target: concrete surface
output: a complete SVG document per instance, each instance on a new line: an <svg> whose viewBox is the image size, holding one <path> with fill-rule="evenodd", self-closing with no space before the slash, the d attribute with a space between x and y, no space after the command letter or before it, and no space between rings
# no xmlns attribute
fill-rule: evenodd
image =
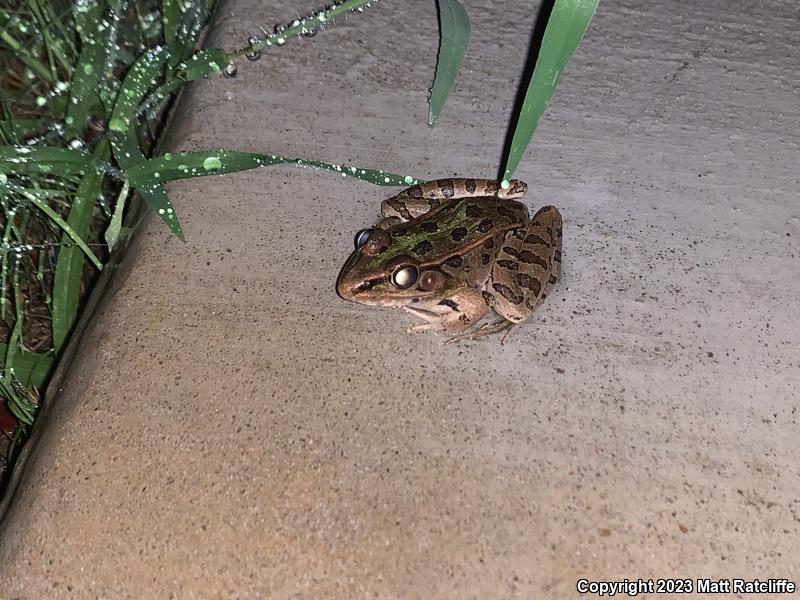
<svg viewBox="0 0 800 600"><path fill-rule="evenodd" d="M343 302L333 286L357 229L375 219L380 200L393 192L326 174L283 168L178 183L170 191L190 241L183 246L151 218L132 247L126 268L92 328L51 418L49 435L35 448L0 541L0 587L5 598L573 598L577 578L723 577L800 579L800 372L798 143L799 96L796 9L791 2L625 2L603 3L518 173L531 185L530 205L554 204L565 214L564 275L557 292L505 348L494 339L444 347L437 335L407 335L408 315ZM434 3L384 2L311 39L294 42L255 63L241 62L237 80L213 79L193 86L173 131L174 149L225 147L296 155L426 176L493 176L534 11L520 2L467 3L475 32L464 70L436 131L425 127L426 103L437 43ZM208 44L237 47L257 26L293 18L309 6L251 0L229 0Z"/></svg>

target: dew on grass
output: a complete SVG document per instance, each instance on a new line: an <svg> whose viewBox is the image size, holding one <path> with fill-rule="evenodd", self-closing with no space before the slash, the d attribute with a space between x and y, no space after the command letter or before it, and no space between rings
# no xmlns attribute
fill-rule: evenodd
<svg viewBox="0 0 800 600"><path fill-rule="evenodd" d="M206 170L217 170L222 167L222 163L220 159L216 156L212 156L206 158L203 162L203 168Z"/></svg>

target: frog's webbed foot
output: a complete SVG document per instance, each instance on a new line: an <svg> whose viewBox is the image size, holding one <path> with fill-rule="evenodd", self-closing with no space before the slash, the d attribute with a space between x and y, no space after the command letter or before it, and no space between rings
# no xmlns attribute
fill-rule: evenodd
<svg viewBox="0 0 800 600"><path fill-rule="evenodd" d="M521 326L522 322L516 323L503 319L500 319L492 323L486 323L477 329L454 336L447 340L444 344L457 343L455 342L470 340L501 332L502 331L507 331L501 340L501 344L505 344L509 337Z"/></svg>

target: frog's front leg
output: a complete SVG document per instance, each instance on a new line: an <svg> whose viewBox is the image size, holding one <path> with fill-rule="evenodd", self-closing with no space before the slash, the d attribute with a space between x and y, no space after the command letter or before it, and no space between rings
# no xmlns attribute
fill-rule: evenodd
<svg viewBox="0 0 800 600"><path fill-rule="evenodd" d="M432 306L423 309L407 306L402 306L405 311L426 321L425 324L409 327L409 332L434 330L452 334L464 332L485 316L489 309L480 290L470 288L466 288Z"/></svg>

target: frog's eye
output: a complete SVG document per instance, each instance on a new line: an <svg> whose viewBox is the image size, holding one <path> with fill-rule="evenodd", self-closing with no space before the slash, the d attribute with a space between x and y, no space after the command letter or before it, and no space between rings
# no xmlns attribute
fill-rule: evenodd
<svg viewBox="0 0 800 600"><path fill-rule="evenodd" d="M366 242L374 230L371 228L359 230L354 239L354 244L356 249L360 249Z"/></svg>
<svg viewBox="0 0 800 600"><path fill-rule="evenodd" d="M406 289L414 285L417 280L419 274L417 266L412 265L406 265L397 269L392 273L391 282L397 289Z"/></svg>

